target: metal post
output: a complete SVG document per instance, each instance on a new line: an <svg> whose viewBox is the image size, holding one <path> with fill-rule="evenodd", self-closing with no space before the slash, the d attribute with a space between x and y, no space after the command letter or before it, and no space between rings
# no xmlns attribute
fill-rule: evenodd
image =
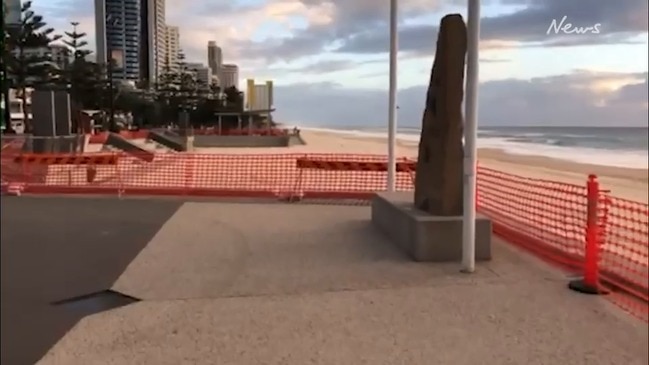
<svg viewBox="0 0 649 365"><path fill-rule="evenodd" d="M465 140L464 145L464 191L463 208L462 267L463 272L471 273L475 271L475 230L476 208L475 200L476 196L476 172L477 150L476 142L477 138L478 96L479 72L479 49L480 27L480 0L468 0L468 40L466 82L465 124L464 133Z"/></svg>
<svg viewBox="0 0 649 365"><path fill-rule="evenodd" d="M390 0L390 32L389 81L389 110L388 115L389 119L388 124L388 166L387 191L391 192L395 191L396 179L396 133L397 129L396 125L397 121L397 64L398 42L397 24L398 20L398 13L397 0Z"/></svg>
<svg viewBox="0 0 649 365"><path fill-rule="evenodd" d="M108 105L109 109L109 131L114 132L118 132L115 124L114 107L114 94L113 71L113 61L111 53L109 49L109 54L107 62L107 66L108 68L107 73L109 85L109 101Z"/></svg>

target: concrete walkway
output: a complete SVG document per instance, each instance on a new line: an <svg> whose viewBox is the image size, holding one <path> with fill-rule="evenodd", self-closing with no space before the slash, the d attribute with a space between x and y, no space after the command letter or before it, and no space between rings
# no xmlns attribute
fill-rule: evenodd
<svg viewBox="0 0 649 365"><path fill-rule="evenodd" d="M261 204L185 203L164 225L115 282L113 289L145 300L139 303L86 317L76 324L37 364L118 364L122 365L231 364L405 364L410 365L517 364L606 364L645 365L649 362L647 326L617 311L601 298L580 295L567 290L565 276L500 243L496 243L493 262L479 266L476 275L458 274L458 264L440 265L413 263L369 226L369 207Z"/></svg>

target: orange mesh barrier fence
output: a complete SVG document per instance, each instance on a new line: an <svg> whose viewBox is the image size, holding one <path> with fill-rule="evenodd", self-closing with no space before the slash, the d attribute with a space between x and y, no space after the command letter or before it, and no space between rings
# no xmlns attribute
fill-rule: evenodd
<svg viewBox="0 0 649 365"><path fill-rule="evenodd" d="M228 197L260 197L287 200L312 199L370 199L376 191L386 190L387 158L383 155L329 154L156 154L151 163L127 154L103 154L65 157L65 161L47 155L41 159L2 152L3 192L11 184L19 184L24 193L62 193L138 195L182 195ZM524 248L545 259L581 275L583 279L571 284L571 288L585 292L604 293L618 305L640 318L647 320L649 269L649 208L646 204L620 199L601 189L594 176L584 178L583 184L577 185L523 177L479 166L477 172L477 206L479 211L492 219L494 232L509 242ZM395 188L401 191L412 191L416 167L414 160L398 159Z"/></svg>
<svg viewBox="0 0 649 365"><path fill-rule="evenodd" d="M309 169L335 171L388 171L388 162L368 162L346 161L327 161L315 160L311 158L298 158L296 161L296 165L298 169ZM396 172L414 172L416 169L416 162L412 161L412 162L407 161L405 162L396 162Z"/></svg>
<svg viewBox="0 0 649 365"><path fill-rule="evenodd" d="M387 172L387 158L382 155L374 155L310 154L306 156L293 156L298 177L295 185L294 194L301 198L328 199L367 199L371 198L376 191L386 190ZM396 163L399 168L396 175L396 189L405 191L414 189L414 162L402 159Z"/></svg>
<svg viewBox="0 0 649 365"><path fill-rule="evenodd" d="M18 163L47 165L85 165L89 164L98 165L116 165L119 157L117 154L103 154L77 154L63 155L57 154L53 155L45 154L20 154L14 157L14 162Z"/></svg>
<svg viewBox="0 0 649 365"><path fill-rule="evenodd" d="M25 140L22 136L2 136L1 152L3 155L9 153L13 153L21 151Z"/></svg>
<svg viewBox="0 0 649 365"><path fill-rule="evenodd" d="M0 155L0 169L2 177L2 183L3 185L10 182L20 182L24 180L24 172L21 167L21 165L15 162L15 156L21 152L24 141L22 138L16 138L6 139L3 136L2 141L2 151Z"/></svg>
<svg viewBox="0 0 649 365"><path fill-rule="evenodd" d="M587 196L586 185L582 186L522 177L478 166L477 181L478 188L477 201L478 211L492 218L494 232L510 242L521 246L552 262L558 263L567 268L575 270L583 266L584 245L586 226Z"/></svg>
<svg viewBox="0 0 649 365"><path fill-rule="evenodd" d="M600 198L600 202L606 211L606 221L601 228L602 243L592 247L599 248L599 257L594 257L590 265L598 269L603 287L611 291L610 296L621 307L647 321L649 316L649 261L649 205L615 197L606 194Z"/></svg>

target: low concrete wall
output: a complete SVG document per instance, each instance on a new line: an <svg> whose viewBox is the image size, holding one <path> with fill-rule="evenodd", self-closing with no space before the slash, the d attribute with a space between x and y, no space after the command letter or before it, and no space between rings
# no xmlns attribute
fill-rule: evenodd
<svg viewBox="0 0 649 365"><path fill-rule="evenodd" d="M289 146L302 145L306 145L306 143L303 139L299 134L294 134L289 136Z"/></svg>
<svg viewBox="0 0 649 365"><path fill-rule="evenodd" d="M286 136L229 136L207 135L194 135L194 146L199 148L220 147L286 147L290 145L290 137Z"/></svg>

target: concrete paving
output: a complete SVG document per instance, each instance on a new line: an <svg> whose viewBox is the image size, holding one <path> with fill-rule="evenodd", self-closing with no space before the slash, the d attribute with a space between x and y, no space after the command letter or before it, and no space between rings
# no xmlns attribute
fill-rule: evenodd
<svg viewBox="0 0 649 365"><path fill-rule="evenodd" d="M313 293L336 290L374 289L440 283L446 280L471 282L497 277L490 269L484 270L475 276L457 276L458 264L432 265L413 263L399 250L370 226L368 207L350 206L287 205L186 203L164 226L115 283L114 290L143 299L151 300L205 298L283 294Z"/></svg>
<svg viewBox="0 0 649 365"><path fill-rule="evenodd" d="M459 274L457 265L416 264L369 227L369 207L208 203L185 203L128 266L112 288L145 300L140 303L83 318L45 356L38 364L343 364L644 364L649 361L647 325L631 319L600 298L581 295L566 289L567 277L496 241L493 261L479 266L475 275Z"/></svg>

